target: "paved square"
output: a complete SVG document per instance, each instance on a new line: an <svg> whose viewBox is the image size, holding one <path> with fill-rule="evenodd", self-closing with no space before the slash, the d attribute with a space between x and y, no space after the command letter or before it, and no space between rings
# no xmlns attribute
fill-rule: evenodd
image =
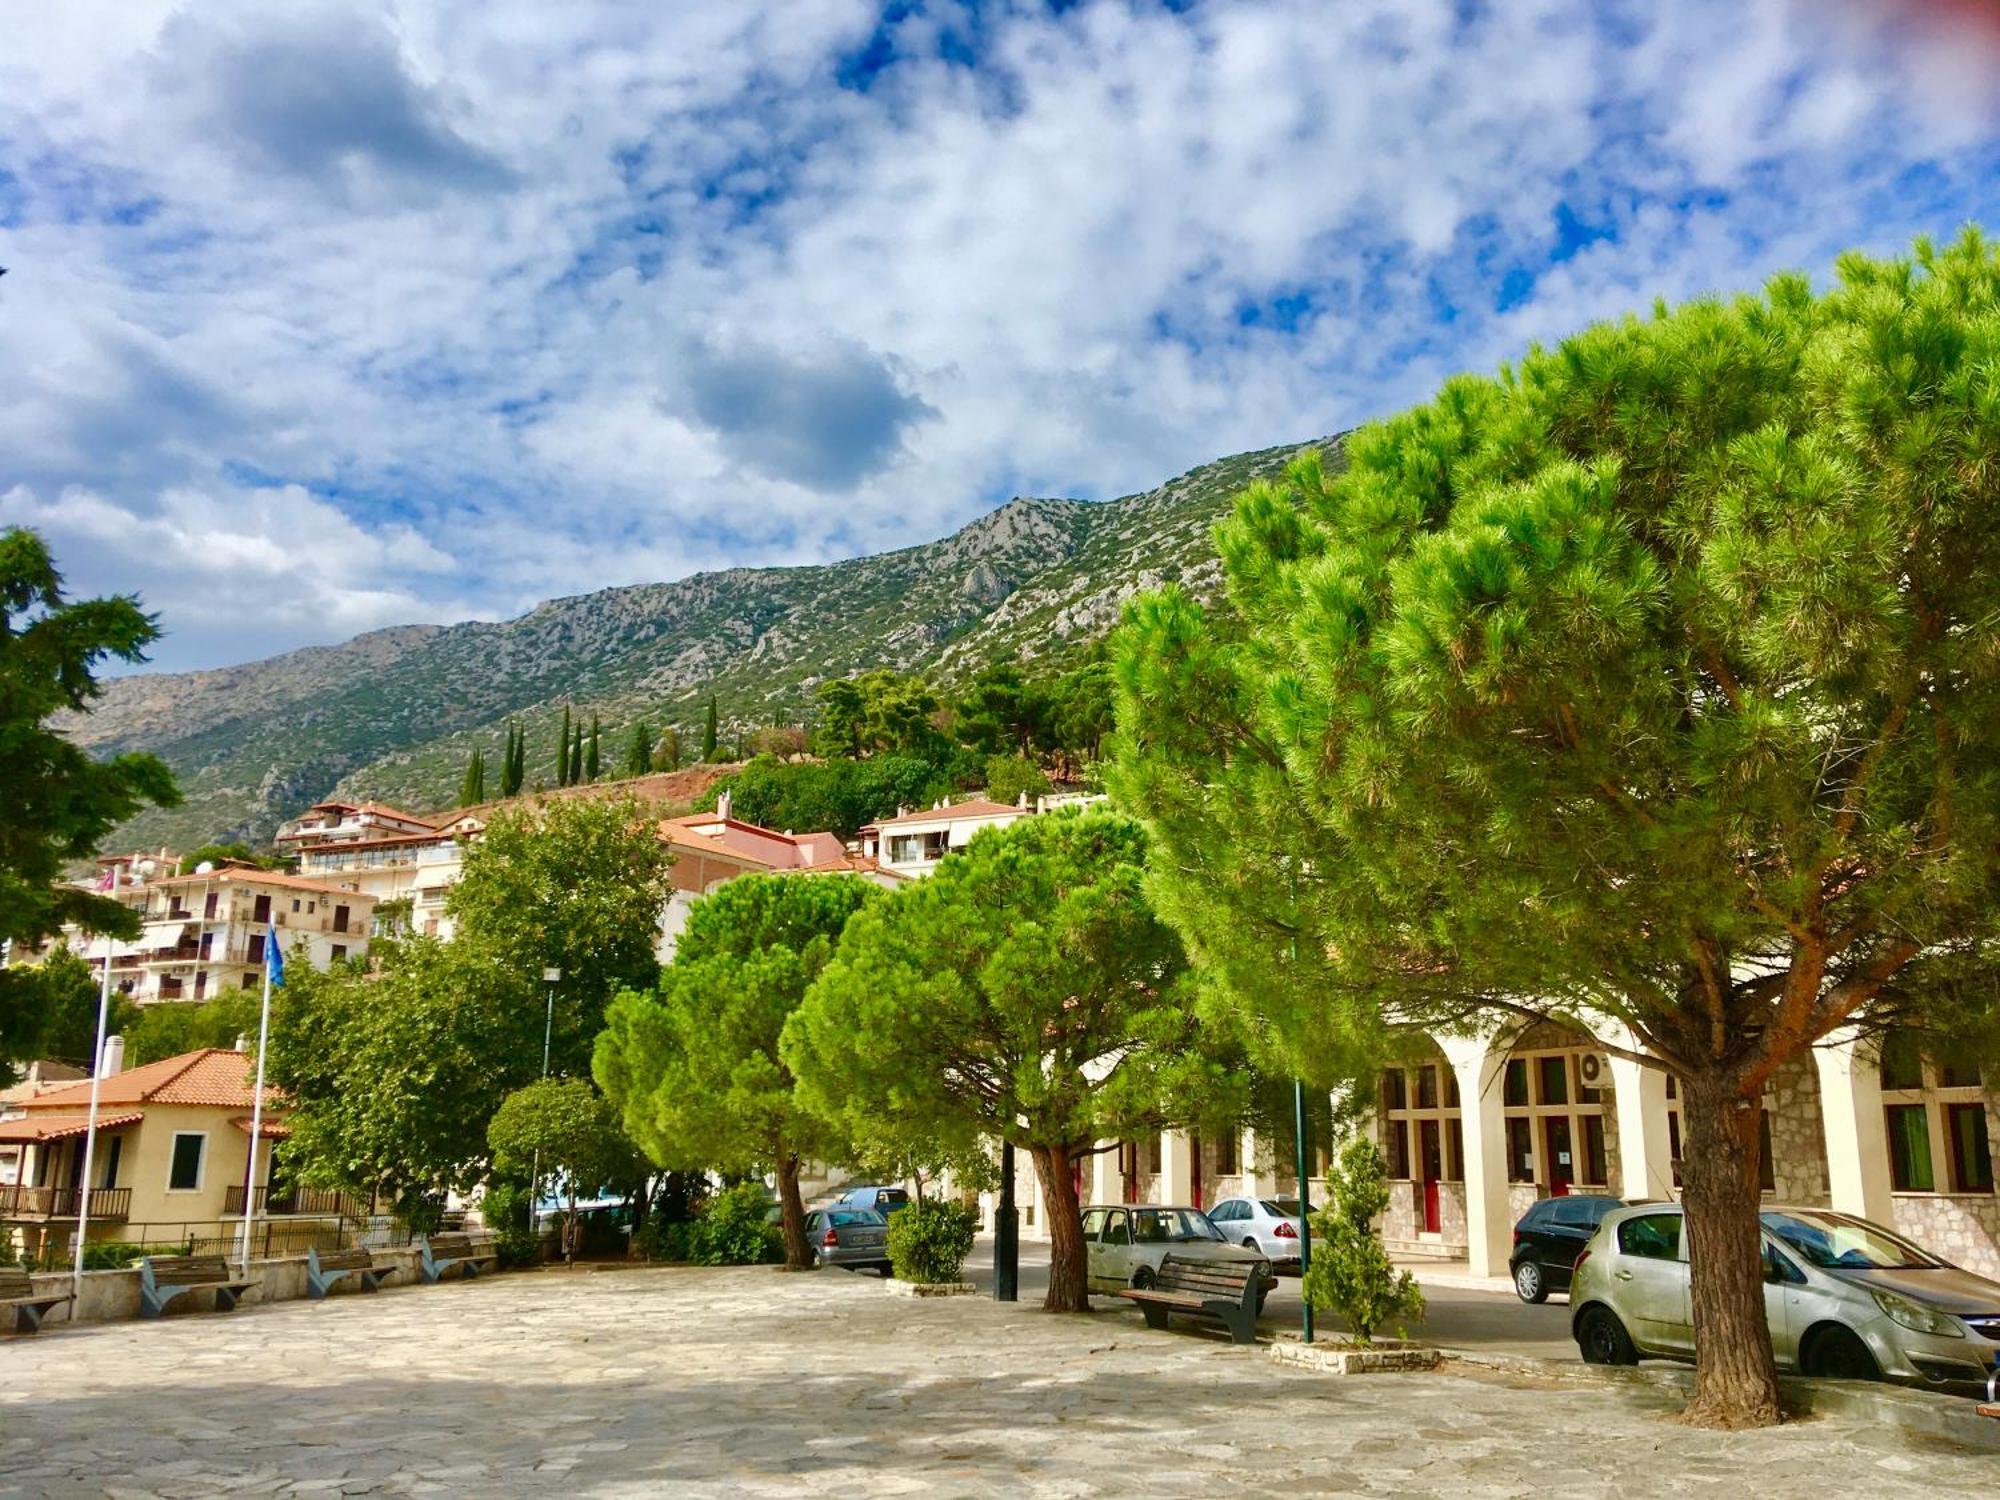
<svg viewBox="0 0 2000 1500"><path fill-rule="evenodd" d="M1601 1496L1606 1495L1935 1496L1992 1488L1996 1462L1827 1419L1741 1436L1690 1432L1657 1420L1665 1401L1647 1392L1531 1388L1449 1374L1334 1379L1276 1369L1264 1354L1190 1333L1151 1334L1129 1311L1066 1319L979 1299L892 1299L873 1277L648 1267L600 1274L552 1272L133 1323L0 1340L0 1494L29 1496L270 1494L635 1495L1136 1495Z"/></svg>

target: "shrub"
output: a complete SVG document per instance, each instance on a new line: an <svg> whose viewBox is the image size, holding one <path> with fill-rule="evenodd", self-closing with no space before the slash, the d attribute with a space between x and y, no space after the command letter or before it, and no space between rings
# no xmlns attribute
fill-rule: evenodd
<svg viewBox="0 0 2000 1500"><path fill-rule="evenodd" d="M511 1268L533 1264L539 1257L539 1238L531 1228L532 1191L527 1184L499 1179L489 1185L481 1203L481 1217L486 1227L495 1233L494 1250L502 1267Z"/></svg>
<svg viewBox="0 0 2000 1500"><path fill-rule="evenodd" d="M1394 1268L1375 1230L1375 1220L1389 1202L1384 1161L1372 1138L1355 1134L1342 1148L1327 1181L1330 1204L1313 1216L1312 1266L1304 1279L1302 1293L1313 1308L1342 1317L1358 1344L1367 1345L1377 1329L1392 1321L1401 1333L1409 1321L1422 1319L1425 1301L1411 1273Z"/></svg>
<svg viewBox="0 0 2000 1500"><path fill-rule="evenodd" d="M646 1260L657 1263L684 1263L693 1259L693 1239L695 1224L692 1220L667 1220L657 1215L648 1218L635 1232L633 1241L636 1252Z"/></svg>
<svg viewBox="0 0 2000 1500"><path fill-rule="evenodd" d="M961 1280L962 1267L971 1250L977 1226L976 1210L963 1204L932 1200L906 1207L890 1216L887 1245L895 1276L903 1281L927 1284L952 1283Z"/></svg>
<svg viewBox="0 0 2000 1500"><path fill-rule="evenodd" d="M170 1244L150 1244L116 1241L107 1241L87 1244L84 1251L83 1262L84 1270L125 1270L139 1259L148 1256L184 1255L190 1253L191 1246L186 1241Z"/></svg>
<svg viewBox="0 0 2000 1500"><path fill-rule="evenodd" d="M771 1203L762 1184L751 1182L729 1188L712 1199L691 1227L688 1259L697 1264L713 1266L758 1264L781 1260L782 1250L779 1227L767 1221Z"/></svg>

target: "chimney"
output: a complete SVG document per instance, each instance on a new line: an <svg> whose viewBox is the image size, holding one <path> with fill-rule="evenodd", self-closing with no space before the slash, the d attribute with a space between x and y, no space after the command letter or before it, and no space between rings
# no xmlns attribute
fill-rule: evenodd
<svg viewBox="0 0 2000 1500"><path fill-rule="evenodd" d="M248 1053L250 1046L250 1040L246 1034L239 1034L233 1045L233 1050L240 1053Z"/></svg>
<svg viewBox="0 0 2000 1500"><path fill-rule="evenodd" d="M125 1040L122 1035L111 1035L106 1038L101 1056L98 1077L103 1078L113 1077L122 1071L125 1051Z"/></svg>
<svg viewBox="0 0 2000 1500"><path fill-rule="evenodd" d="M1018 795L1017 804L1018 808L1025 811L1029 808L1029 798L1027 790L1023 789Z"/></svg>
<svg viewBox="0 0 2000 1500"><path fill-rule="evenodd" d="M731 817L732 798L729 790L724 790L718 795L717 804L717 814L719 818L726 820Z"/></svg>

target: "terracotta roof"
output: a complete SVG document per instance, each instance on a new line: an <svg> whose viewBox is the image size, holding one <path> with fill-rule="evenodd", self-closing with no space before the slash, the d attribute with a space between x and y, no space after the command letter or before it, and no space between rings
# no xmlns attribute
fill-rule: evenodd
<svg viewBox="0 0 2000 1500"><path fill-rule="evenodd" d="M82 1114L33 1115L0 1121L0 1143L25 1144L88 1134L89 1118L87 1112ZM96 1128L103 1131L141 1122L144 1116L142 1111L127 1111L108 1115L100 1107Z"/></svg>
<svg viewBox="0 0 2000 1500"><path fill-rule="evenodd" d="M664 820L659 825L660 836L671 845L707 854L716 854L778 870L800 870L836 864L845 857L845 849L838 837L829 832L817 831L800 834L782 832L709 812Z"/></svg>
<svg viewBox="0 0 2000 1500"><path fill-rule="evenodd" d="M248 1109L252 1107L251 1060L245 1053L219 1048L208 1048L145 1064L100 1080L98 1106L149 1104L207 1105ZM87 1107L90 1095L89 1081L62 1087L17 1105L35 1114L51 1110L71 1110ZM268 1108L279 1098L278 1091L267 1085L264 1102Z"/></svg>
<svg viewBox="0 0 2000 1500"><path fill-rule="evenodd" d="M308 811L350 811L374 814L428 826L435 826L434 820L428 817L412 814L389 805L373 801L354 803L339 801L329 801L313 805Z"/></svg>
<svg viewBox="0 0 2000 1500"><path fill-rule="evenodd" d="M925 809L868 824L866 828L879 829L908 824L946 821L962 818L988 817L1004 815L1028 816L1030 811L1012 803L1001 803L984 799L972 799L965 802L941 808Z"/></svg>
<svg viewBox="0 0 2000 1500"><path fill-rule="evenodd" d="M260 1123L259 1135L261 1139L288 1139L293 1132L290 1124L281 1119L277 1119L267 1116ZM231 1119L231 1125L247 1136L251 1133L252 1121L251 1116L242 1116Z"/></svg>
<svg viewBox="0 0 2000 1500"><path fill-rule="evenodd" d="M347 888L286 873L258 870L223 869L200 875L179 876L151 882L146 889L213 882L252 885L268 884L282 888L348 898L371 900L375 898Z"/></svg>

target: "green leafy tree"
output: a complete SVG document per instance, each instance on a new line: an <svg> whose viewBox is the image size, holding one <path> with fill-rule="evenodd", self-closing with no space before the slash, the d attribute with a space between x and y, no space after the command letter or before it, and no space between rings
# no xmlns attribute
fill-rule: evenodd
<svg viewBox="0 0 2000 1500"><path fill-rule="evenodd" d="M203 863L219 866L229 861L269 869L283 869L285 860L258 854L240 841L203 844L181 857L175 869L178 874L194 873Z"/></svg>
<svg viewBox="0 0 2000 1500"><path fill-rule="evenodd" d="M594 1193L606 1187L628 1195L646 1174L644 1161L622 1128L618 1110L584 1078L551 1078L528 1084L507 1095L491 1119L486 1134L495 1170L513 1175L538 1170L559 1176L566 1186L569 1210L564 1222L562 1242L565 1258L573 1261L578 1243L577 1203L580 1188Z"/></svg>
<svg viewBox="0 0 2000 1500"><path fill-rule="evenodd" d="M1595 1029L1600 1046L1679 1079L1697 1374L1690 1420L1737 1426L1779 1417L1759 1255L1758 1104L1775 1072L1850 1027L1925 1026L1992 1054L2000 803L2000 518L1988 472L1999 433L1989 387L2000 323L2000 264L1971 233L1943 253L1920 243L1914 262L1842 257L1838 283L1821 294L1795 275L1750 295L1597 326L1494 380L1454 379L1430 404L1355 434L1345 475L1303 459L1278 483L1251 486L1220 533L1230 623L1172 592L1137 604L1119 655L1121 790L1154 829L1161 904L1202 956L1303 953L1292 995L1266 1019L1297 1051L1356 1022L1446 1030L1554 1019Z"/></svg>
<svg viewBox="0 0 2000 1500"><path fill-rule="evenodd" d="M234 1048L241 1039L253 1039L258 1035L262 995L256 988L225 994L203 1002L131 1006L123 1019L127 1066L136 1066L204 1048Z"/></svg>
<svg viewBox="0 0 2000 1500"><path fill-rule="evenodd" d="M716 699L712 694L705 707L701 751L702 762L709 762L716 759L718 740L718 705Z"/></svg>
<svg viewBox="0 0 2000 1500"><path fill-rule="evenodd" d="M92 964L60 942L37 965L14 965L3 971L32 1028L21 1037L19 1056L55 1060L89 1068L95 1055L96 1026L100 999L100 980ZM113 990L106 1035L127 1033L141 1010L125 996Z"/></svg>
<svg viewBox="0 0 2000 1500"><path fill-rule="evenodd" d="M652 757L651 769L655 771L674 771L680 769L683 757L681 738L678 729L671 724L663 728Z"/></svg>
<svg viewBox="0 0 2000 1500"><path fill-rule="evenodd" d="M386 1198L416 1228L434 1227L447 1192L469 1192L489 1171L487 1127L507 1094L538 1076L541 1058L543 1012L539 983L476 945L418 937L385 943L373 974L348 965L322 972L302 963L288 967L286 987L278 991L270 1042L269 1077L289 1095L287 1162L302 1182Z"/></svg>
<svg viewBox="0 0 2000 1500"><path fill-rule="evenodd" d="M1302 1294L1312 1307L1341 1317L1359 1345L1369 1345L1376 1330L1392 1325L1405 1332L1407 1323L1423 1319L1424 1297L1411 1272L1393 1266L1375 1224L1390 1202L1385 1165L1378 1147L1368 1135L1359 1132L1348 1137L1335 1159L1327 1184L1328 1205L1313 1216L1312 1264L1301 1285Z"/></svg>
<svg viewBox="0 0 2000 1500"><path fill-rule="evenodd" d="M964 1264L974 1245L978 1217L975 1209L963 1203L932 1201L909 1205L891 1216L887 1237L887 1247L895 1276L904 1281L925 1284L948 1284L960 1281Z"/></svg>
<svg viewBox="0 0 2000 1500"><path fill-rule="evenodd" d="M986 761L986 795L994 801L1013 803L1025 794L1032 805L1035 798L1047 794L1051 789L1049 778L1039 765L1032 760L1019 755L1006 754L992 756Z"/></svg>
<svg viewBox="0 0 2000 1500"><path fill-rule="evenodd" d="M66 863L92 855L103 836L146 804L174 806L180 799L169 769L153 755L130 753L95 761L46 722L60 711L85 711L101 690L94 673L106 659L143 663L145 647L158 637L157 625L129 596L70 602L45 543L31 530L0 530L0 789L0 941L34 946L72 922L85 931L129 938L138 934L138 915L116 901L68 884L62 878ZM21 1055L39 1028L33 983L12 979L0 969L0 1061Z"/></svg>
<svg viewBox="0 0 2000 1500"><path fill-rule="evenodd" d="M500 790L501 798L511 798L520 794L525 782L526 747L524 731L516 724L510 721L508 728L508 747L503 763Z"/></svg>
<svg viewBox="0 0 2000 1500"><path fill-rule="evenodd" d="M1081 765L1098 761L1104 741L1115 727L1115 687L1111 664L1100 642L1085 663L1060 677L1050 690L1047 746L1061 758L1065 775L1073 779Z"/></svg>
<svg viewBox="0 0 2000 1500"><path fill-rule="evenodd" d="M540 996L544 968L558 967L553 1029L553 1071L572 1075L587 1072L591 1047L611 998L624 989L653 987L660 971L656 953L662 911L670 891L670 855L646 812L631 800L560 798L501 810L465 853L463 874L446 899L455 926L454 946L473 951L510 972Z"/></svg>
<svg viewBox="0 0 2000 1500"><path fill-rule="evenodd" d="M600 778L602 764L601 759L601 729L598 715L593 712L589 733L584 752L584 780L592 784Z"/></svg>
<svg viewBox="0 0 2000 1500"><path fill-rule="evenodd" d="M468 762L459 794L459 805L472 806L485 801L485 770L483 749L474 749Z"/></svg>
<svg viewBox="0 0 2000 1500"><path fill-rule="evenodd" d="M814 748L823 756L856 758L879 753L915 754L935 758L945 742L933 721L941 706L933 689L920 677L878 668L852 678L824 681L816 691L817 723L812 739Z"/></svg>
<svg viewBox="0 0 2000 1500"><path fill-rule="evenodd" d="M987 667L975 677L958 704L952 733L963 743L990 756L1010 755L1026 758L1048 735L1053 707L1047 685L1029 680L1018 663L1004 662Z"/></svg>
<svg viewBox="0 0 2000 1500"><path fill-rule="evenodd" d="M767 827L830 831L850 839L861 827L904 806L922 806L984 780L979 767L944 767L915 757L885 754L858 761L846 760L788 763L772 757L759 757L717 783L716 791L729 790L735 815Z"/></svg>
<svg viewBox="0 0 2000 1500"><path fill-rule="evenodd" d="M571 768L573 751L572 720L570 709L566 704L563 713L562 724L555 753L555 785L560 788L569 786L572 782Z"/></svg>
<svg viewBox="0 0 2000 1500"><path fill-rule="evenodd" d="M643 776L651 770L654 740L649 725L642 719L634 723L629 734L622 767L622 774L627 777Z"/></svg>
<svg viewBox="0 0 2000 1500"><path fill-rule="evenodd" d="M1191 1006L1181 943L1147 906L1140 887L1145 838L1136 823L1108 812L1050 814L982 833L932 875L857 913L846 926L838 951L787 1028L780 1054L798 1078L800 1098L874 1153L970 1152L983 1140L1009 1140L1033 1159L1048 1212L1052 1251L1047 1309L1087 1312L1086 1268L1073 1167L1101 1141L1237 1114L1242 1085L1210 1056L1205 1028Z"/></svg>
<svg viewBox="0 0 2000 1500"><path fill-rule="evenodd" d="M841 1157L846 1143L797 1100L792 1073L778 1050L785 1024L826 964L848 919L876 894L876 888L851 876L740 876L695 904L656 991L625 993L614 1002L596 1049L595 1076L618 1106L631 1134L661 1166L684 1169L716 1168L728 1173L769 1170L776 1176L787 1265L799 1270L812 1266L798 1175L805 1160Z"/></svg>

